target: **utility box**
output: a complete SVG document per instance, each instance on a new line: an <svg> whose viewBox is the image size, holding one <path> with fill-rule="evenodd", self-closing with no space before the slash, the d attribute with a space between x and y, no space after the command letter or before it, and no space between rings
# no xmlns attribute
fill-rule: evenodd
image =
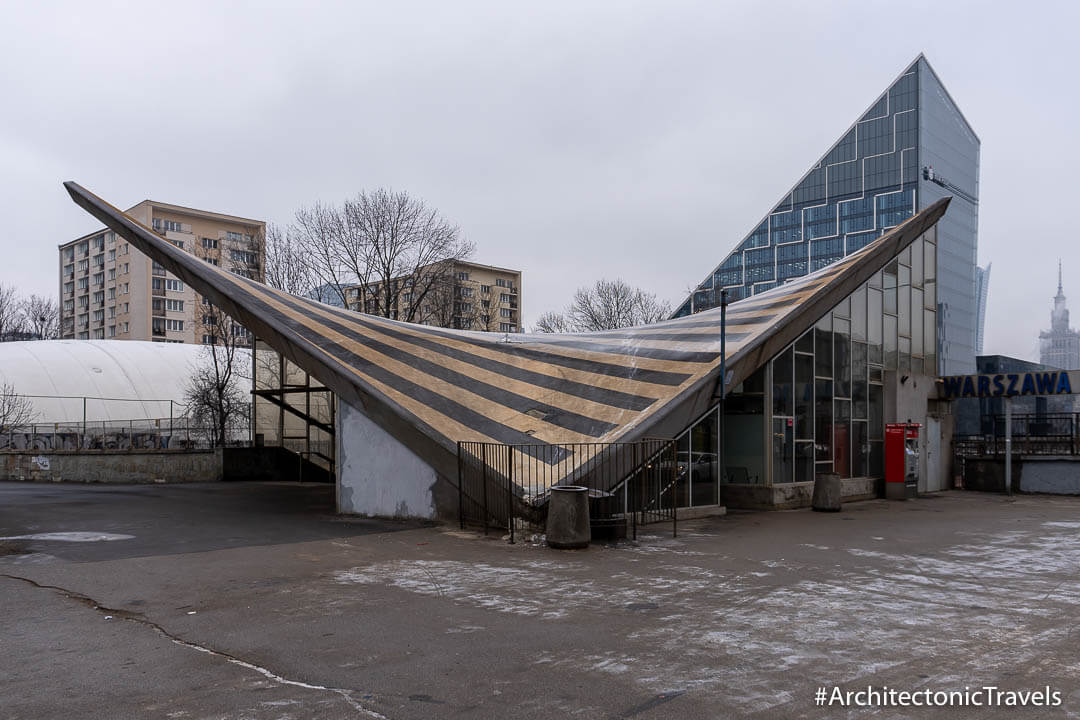
<svg viewBox="0 0 1080 720"><path fill-rule="evenodd" d="M885 431L885 487L887 499L901 500L916 497L919 483L919 441L921 424L915 423L887 423Z"/></svg>

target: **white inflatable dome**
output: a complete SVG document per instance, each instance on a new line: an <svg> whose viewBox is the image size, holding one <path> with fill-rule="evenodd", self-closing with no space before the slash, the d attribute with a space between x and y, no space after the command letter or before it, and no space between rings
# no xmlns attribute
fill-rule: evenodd
<svg viewBox="0 0 1080 720"><path fill-rule="evenodd" d="M85 396L86 421L119 421L167 418L172 414L178 417L184 412L184 388L197 365L207 357L207 349L200 345L111 340L50 340L0 343L0 383L12 386L17 394L29 396L34 407L34 423L77 423L83 420ZM237 358L240 373L250 378L250 354ZM238 378L238 386L247 389L245 381Z"/></svg>

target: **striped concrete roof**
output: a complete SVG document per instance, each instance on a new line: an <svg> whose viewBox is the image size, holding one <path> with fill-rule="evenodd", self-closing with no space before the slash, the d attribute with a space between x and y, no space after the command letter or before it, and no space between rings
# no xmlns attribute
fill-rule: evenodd
<svg viewBox="0 0 1080 720"><path fill-rule="evenodd" d="M72 181L65 186L75 201L100 221L241 322L269 344L355 406L448 477L456 474L456 442L543 443L604 442L674 434L712 404L719 377L720 309L634 328L582 334L498 334L438 329L353 312L291 295L217 268L177 248L141 224ZM727 346L728 388L739 382L814 323L937 221L948 206L945 198L856 253L816 273L728 306Z"/></svg>

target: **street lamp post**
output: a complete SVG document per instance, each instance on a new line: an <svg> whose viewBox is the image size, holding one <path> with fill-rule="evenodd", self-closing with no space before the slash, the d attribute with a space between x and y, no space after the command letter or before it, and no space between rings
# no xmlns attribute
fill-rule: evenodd
<svg viewBox="0 0 1080 720"><path fill-rule="evenodd" d="M721 323L721 336L720 389L718 435L719 465L719 476L717 480L717 503L719 503L719 484L726 480L726 470L724 436L725 420L726 372L726 316L728 300L728 292L725 288L720 290Z"/></svg>

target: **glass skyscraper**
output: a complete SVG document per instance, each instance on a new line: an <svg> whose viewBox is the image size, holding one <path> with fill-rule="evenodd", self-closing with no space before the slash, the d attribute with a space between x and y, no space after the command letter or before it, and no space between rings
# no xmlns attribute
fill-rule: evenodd
<svg viewBox="0 0 1080 720"><path fill-rule="evenodd" d="M955 198L939 224L937 249L938 347L925 349L926 373L959 374L975 370L976 301L975 272L978 216L979 140L923 55L919 56L883 93L679 307L676 317L719 306L721 289L726 289L731 302L759 293L823 267L859 249L945 195Z"/></svg>
<svg viewBox="0 0 1080 720"><path fill-rule="evenodd" d="M988 263L985 268L976 267L976 322L975 351L977 356L983 354L985 331L985 316L992 263Z"/></svg>

